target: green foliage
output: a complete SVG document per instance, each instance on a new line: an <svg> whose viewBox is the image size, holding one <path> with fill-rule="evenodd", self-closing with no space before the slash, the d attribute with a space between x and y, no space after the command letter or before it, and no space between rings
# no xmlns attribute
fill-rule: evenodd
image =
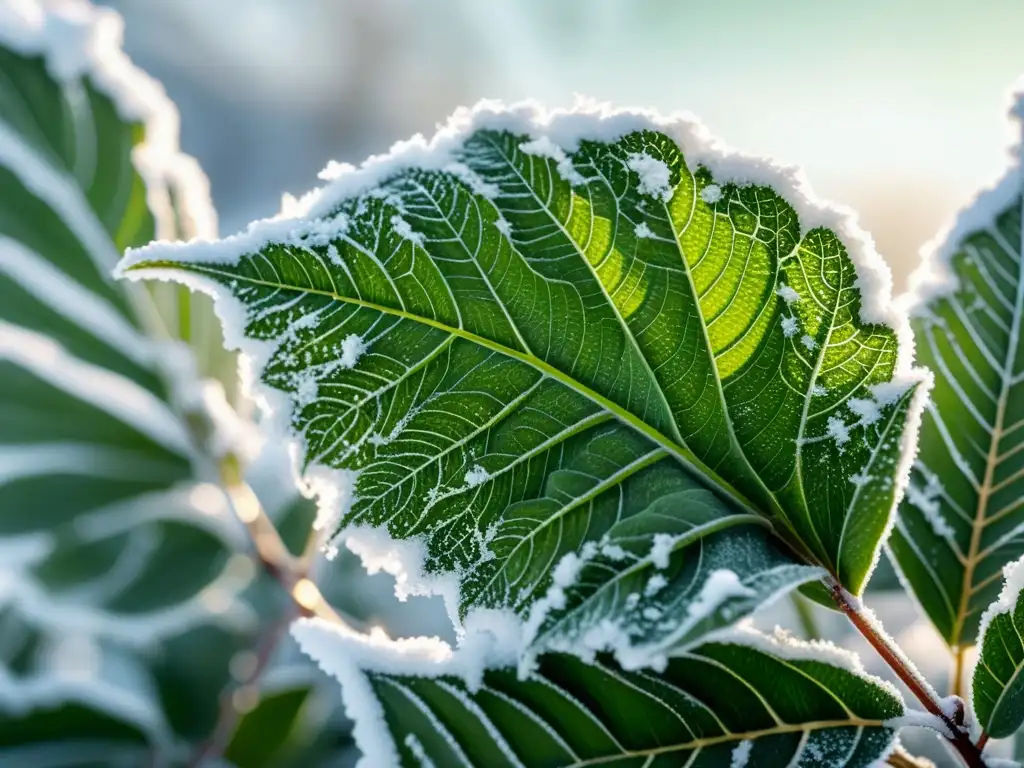
<svg viewBox="0 0 1024 768"><path fill-rule="evenodd" d="M914 385L908 384L878 402L879 386L893 379L898 350L894 331L860 321L854 266L837 235L820 227L802 235L795 210L767 186L717 186L705 168L689 168L675 142L661 133L640 130L611 143L587 142L563 161L530 153L530 136L479 129L452 154L489 196L463 181L465 173L412 169L390 176L375 190L341 201L306 238L277 237L258 248L197 261L144 256L130 269L174 268L222 283L249 308L246 336L275 343L262 380L294 397L294 427L308 444L307 461L360 470L355 504L342 523L386 524L393 537L427 534L431 569L484 576L505 568L516 542L549 530L549 520L588 519L590 506L626 493L642 470L669 473L688 467L742 509L755 509L771 517L794 548L859 592L873 562L895 493L892 477ZM566 541L555 530L533 545L531 561L551 564L582 540L578 532ZM585 470L594 480L566 488L559 470L594 453L601 463ZM498 584L527 596L546 580L513 561L515 578ZM665 168L666 191L650 194L632 165ZM469 526L455 549L444 543L457 525ZM559 163L571 163L575 188L559 174ZM354 366L345 365L345 347L363 352ZM603 458L601 444L614 443L622 457ZM585 535L596 540L609 529L607 521Z"/></svg>
<svg viewBox="0 0 1024 768"><path fill-rule="evenodd" d="M587 662L573 656L553 654L542 657L526 675L502 668L486 672L481 682L472 686L456 676L431 677L367 668L367 684L381 707L382 726L389 730L400 765L422 765L424 756L439 766L578 766L602 764L719 766L724 765L785 766L820 760L852 768L873 764L888 748L896 726L889 720L904 714L903 703L893 689L846 667L850 660L786 638L776 642L753 633L742 633L742 643L711 642L674 657L659 672L622 670L612 659L600 656ZM295 631L308 650L314 648L319 634L331 631L310 623ZM345 649L321 662L328 673L347 663ZM373 755L384 764L395 763L395 756ZM352 678L338 675L345 684L354 685Z"/></svg>
<svg viewBox="0 0 1024 768"><path fill-rule="evenodd" d="M180 738L206 735L217 716L216 699L228 679L228 661L255 626L239 594L253 576L252 562L238 555L239 533L217 488L205 481L217 470L193 428L210 435L216 428L199 395L199 381L181 365L182 351L149 338L157 317L147 292L113 283L110 272L124 248L150 242L159 226L149 202L161 199L178 180L151 172L144 180L133 163L150 130L144 120L124 120L113 97L89 77L71 82L54 78L43 56L28 55L0 46L0 355L0 722L0 762L27 765L69 754L104 765L138 765L150 749L171 749ZM200 635L206 667L184 650Z"/></svg>
<svg viewBox="0 0 1024 768"><path fill-rule="evenodd" d="M271 397L292 402L290 429L302 438L306 465L356 471L354 501L333 524L354 549L372 557L382 534L424 549L423 562L405 565L458 586L457 617L468 620L487 609L514 613L522 623L519 670L557 650L587 658L606 650L626 669L675 664L717 632L777 595L828 573L857 593L872 568L893 504L906 424L919 379L909 376L894 328L862 321L857 267L837 233L821 226L804 232L794 207L769 186L717 183L707 168L684 157L675 138L644 128L607 141L582 140L577 148L486 125L461 136L444 158L379 172L299 223L271 224L225 246L153 247L131 256L123 270L131 278L153 274L214 285L239 322L228 330L262 365L261 378ZM875 759L889 739L881 732L864 759ZM411 727L404 709L398 730Z"/></svg>
<svg viewBox="0 0 1024 768"><path fill-rule="evenodd" d="M913 319L919 361L935 372L936 386L923 418L919 452L890 546L899 566L931 621L951 646L966 646L976 640L981 613L998 595L1002 566L1024 554L1024 472L1022 390L1024 358L1020 353L1021 324L1024 319L1024 280L1021 276L1021 206L1019 169L1014 168L990 197L975 203L963 216L965 224L944 243L938 266L926 265L925 270L949 270L948 283L920 300Z"/></svg>

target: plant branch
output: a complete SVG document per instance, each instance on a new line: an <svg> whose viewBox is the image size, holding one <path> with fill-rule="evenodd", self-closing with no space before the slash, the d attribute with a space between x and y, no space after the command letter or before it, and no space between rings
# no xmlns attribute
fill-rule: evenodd
<svg viewBox="0 0 1024 768"><path fill-rule="evenodd" d="M273 523L266 514L251 487L234 476L229 467L223 474L223 487L235 515L243 524L248 532L257 557L264 570L277 581L296 604L300 615L307 617L315 616L340 625L346 623L323 597L315 583L307 577L308 564L290 554Z"/></svg>
<svg viewBox="0 0 1024 768"><path fill-rule="evenodd" d="M250 672L235 686L230 687L221 694L219 716L213 732L209 738L202 743L187 763L187 768L198 768L207 760L221 756L228 746L242 716L247 710L245 704L248 695L258 695L258 685L263 673L269 664L280 641L295 617L294 605L289 605L283 612L282 616L268 628L259 639L254 650L255 659Z"/></svg>
<svg viewBox="0 0 1024 768"><path fill-rule="evenodd" d="M950 685L950 694L958 696L962 696L962 682L964 671L964 666L967 649L965 645L958 645L954 654L955 661L953 675Z"/></svg>
<svg viewBox="0 0 1024 768"><path fill-rule="evenodd" d="M972 743L963 722L963 712L961 708L958 718L946 711L934 690L918 672L903 652L883 630L871 612L866 609L859 598L850 593L831 577L827 577L826 583L836 604L929 713L940 719L948 731L946 738L959 753L965 764L971 768L985 768L985 763L979 747Z"/></svg>

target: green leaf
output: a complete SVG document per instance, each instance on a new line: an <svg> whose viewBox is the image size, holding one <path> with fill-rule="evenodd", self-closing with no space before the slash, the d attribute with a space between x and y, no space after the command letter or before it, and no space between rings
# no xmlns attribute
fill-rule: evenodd
<svg viewBox="0 0 1024 768"><path fill-rule="evenodd" d="M976 640L981 613L998 595L1002 565L1024 554L1024 462L1023 357L1020 353L1021 326L1024 321L1024 279L1022 273L1021 175L1016 159L1001 182L965 209L932 255L912 278L915 302L912 311L918 361L935 372L935 387L923 417L920 448L890 544L896 563L932 622L950 646L967 646Z"/></svg>
<svg viewBox="0 0 1024 768"><path fill-rule="evenodd" d="M251 629L253 616L239 595L254 575L247 557L232 557L240 535L220 491L211 483L217 411L226 410L195 376L184 349L150 337L161 329L148 291L116 284L110 273L124 249L176 231L170 201L195 216L212 216L197 168L177 151L174 109L149 79L131 66L118 49L117 16L82 3L68 9L25 5L46 15L41 24L10 10L0 14L0 398L0 736L0 762L19 762L10 749L35 749L29 765L67 753L108 765L138 762L138 747L170 753L184 735L206 736L217 713L217 697L227 678L227 660ZM184 638L208 630L228 640L215 648L208 634L203 658L225 662L184 690L174 687L196 660L177 652Z"/></svg>
<svg viewBox="0 0 1024 768"><path fill-rule="evenodd" d="M972 697L975 716L981 728L993 738L1010 737L1024 722L1024 623L1024 601L1021 597L1021 590L1024 585L1024 569L1020 559L1006 567L1004 584L998 600L988 607L981 620L979 635L980 654L973 676Z"/></svg>
<svg viewBox="0 0 1024 768"><path fill-rule="evenodd" d="M867 676L825 647L770 640L748 630L729 640L705 644L669 662L659 675L624 670L604 656L589 664L569 655L546 655L525 677L509 669L490 669L471 683L457 675L455 659L431 673L416 665L415 653L406 643L346 640L323 622L301 620L292 631L306 650L342 682L347 711L356 718L355 737L368 763L410 766L429 764L452 766L577 766L610 764L660 766L779 766L825 764L852 767L869 765L887 753L897 728L892 719L904 715L904 704L895 689Z"/></svg>
<svg viewBox="0 0 1024 768"><path fill-rule="evenodd" d="M841 217L809 200L783 173L717 154L688 122L667 123L636 115L569 114L545 124L537 116L481 109L426 148L415 145L335 181L303 219L265 222L222 244L158 245L133 253L121 266L127 277L161 277L196 284L220 297L228 338L256 360L266 396L303 442L306 465L358 471L353 503L337 524L387 529L389 536L421 548L426 574L455 576L464 614L468 608L522 606L544 594L556 565L655 503L682 505L668 500L694 476L726 499L732 512L764 514L793 549L858 593L869 575L901 484L899 468L920 377L910 372L902 320L886 313L885 277Z"/></svg>

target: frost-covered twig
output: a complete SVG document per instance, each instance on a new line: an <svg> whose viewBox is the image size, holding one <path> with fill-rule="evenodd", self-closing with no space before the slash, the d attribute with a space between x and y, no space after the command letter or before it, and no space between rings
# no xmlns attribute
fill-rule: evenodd
<svg viewBox="0 0 1024 768"><path fill-rule="evenodd" d="M959 753L968 768L985 768L986 763L982 757L981 749L972 742L963 721L964 713L962 702L957 699L950 699L959 704L959 708L944 706L947 700L940 700L933 688L927 683L904 653L885 632L873 615L863 604L859 598L851 594L837 582L830 578L827 583L835 603L847 616L856 628L925 708L927 712L941 720L947 731L946 738Z"/></svg>
<svg viewBox="0 0 1024 768"><path fill-rule="evenodd" d="M221 465L223 488L235 515L247 530L258 559L264 570L281 585L297 606L300 615L308 617L315 616L340 625L346 623L323 597L318 587L307 575L308 563L305 558L299 559L292 556L283 542L278 531L263 509L252 488L240 479L237 462L228 457Z"/></svg>

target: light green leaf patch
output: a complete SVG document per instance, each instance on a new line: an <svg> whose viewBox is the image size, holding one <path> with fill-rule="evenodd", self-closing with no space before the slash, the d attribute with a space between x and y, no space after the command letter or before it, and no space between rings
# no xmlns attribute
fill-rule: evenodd
<svg viewBox="0 0 1024 768"><path fill-rule="evenodd" d="M255 360L264 395L301 441L311 476L357 471L352 502L320 522L341 530L385 528L390 538L418 550L424 575L448 582L461 616L471 608L512 610L523 616L559 582L558 568L598 551L582 582L598 602L623 608L635 590L628 569L651 555L658 533L651 526L612 567L605 548L653 510L682 524L711 505L718 515L755 515L768 520L797 559L822 568L858 593L873 566L901 481L921 376L910 372L905 323L888 310L886 277L842 217L809 201L784 173L711 149L693 124L641 115L573 113L552 117L484 107L427 145L414 143L339 179L315 197L307 217L261 223L221 244L160 245L134 252L121 264L124 276L173 278L216 293L230 340ZM693 566L709 542L680 554L680 567L709 576L715 570ZM703 587L684 577L687 598L672 606L677 613L699 597ZM715 492L714 500L688 495L699 483ZM758 564L774 556L763 537Z"/></svg>

